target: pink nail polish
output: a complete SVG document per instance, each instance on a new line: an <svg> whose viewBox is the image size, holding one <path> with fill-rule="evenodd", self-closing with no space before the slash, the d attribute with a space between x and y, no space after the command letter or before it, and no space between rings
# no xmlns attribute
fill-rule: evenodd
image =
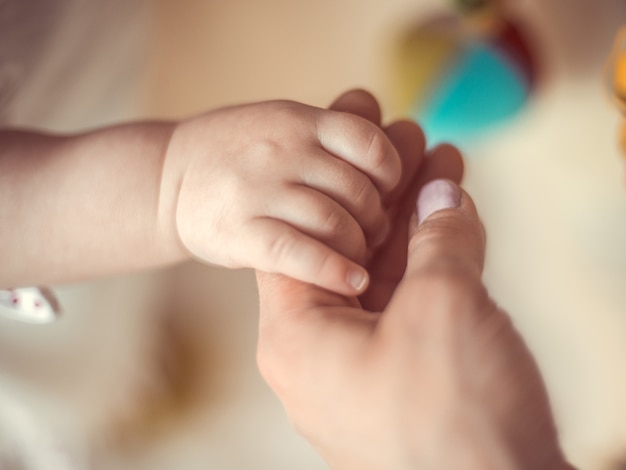
<svg viewBox="0 0 626 470"><path fill-rule="evenodd" d="M427 183L420 191L417 201L417 206L418 224L422 224L427 218L435 212L442 210L456 208L460 206L460 202L461 192L458 186L447 180L439 179Z"/></svg>

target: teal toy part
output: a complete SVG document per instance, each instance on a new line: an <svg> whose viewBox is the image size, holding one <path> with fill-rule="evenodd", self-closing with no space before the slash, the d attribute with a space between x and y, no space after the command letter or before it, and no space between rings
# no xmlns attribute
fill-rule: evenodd
<svg viewBox="0 0 626 470"><path fill-rule="evenodd" d="M454 58L448 69L442 72L441 82L433 89L428 100L419 107L415 106L411 116L422 125L429 144L435 145L444 141L459 145L489 130L502 121L517 113L524 105L530 95L530 84L520 69L499 51L488 43L474 42L468 44L462 54Z"/></svg>

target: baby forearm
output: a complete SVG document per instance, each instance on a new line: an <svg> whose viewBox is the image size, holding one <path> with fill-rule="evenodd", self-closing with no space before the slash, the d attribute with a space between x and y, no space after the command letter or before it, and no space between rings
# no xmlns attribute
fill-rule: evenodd
<svg viewBox="0 0 626 470"><path fill-rule="evenodd" d="M68 282L91 277L157 266L181 260L186 255L177 240L175 226L158 214L163 160L174 125L169 123L139 123L108 128L73 136L54 136L19 130L0 130L0 288L27 284Z"/></svg>

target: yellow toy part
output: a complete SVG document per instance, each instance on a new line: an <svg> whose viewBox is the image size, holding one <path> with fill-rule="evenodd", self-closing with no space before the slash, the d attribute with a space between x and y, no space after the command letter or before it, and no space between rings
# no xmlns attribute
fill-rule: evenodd
<svg viewBox="0 0 626 470"><path fill-rule="evenodd" d="M419 28L412 29L410 34L403 37L395 49L394 60L395 79L394 88L394 115L408 115L413 108L420 107L444 74L446 70L460 52L460 43L451 32L455 31L456 23L447 24L443 25L438 21Z"/></svg>
<svg viewBox="0 0 626 470"><path fill-rule="evenodd" d="M616 38L607 68L608 69L607 78L609 90L612 99L614 103L622 113L626 113L626 25L619 32Z"/></svg>

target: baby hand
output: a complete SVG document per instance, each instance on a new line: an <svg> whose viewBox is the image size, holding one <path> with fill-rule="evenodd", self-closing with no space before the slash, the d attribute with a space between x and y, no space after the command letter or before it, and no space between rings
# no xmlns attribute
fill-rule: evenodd
<svg viewBox="0 0 626 470"><path fill-rule="evenodd" d="M364 292L369 276L362 266L367 247L381 244L390 229L382 200L400 181L401 163L396 150L379 127L355 115L316 108L289 101L272 101L221 109L181 123L174 130L165 158L161 190L160 217L175 225L182 244L196 259L229 267L251 267L265 272L280 273L348 296Z"/></svg>

